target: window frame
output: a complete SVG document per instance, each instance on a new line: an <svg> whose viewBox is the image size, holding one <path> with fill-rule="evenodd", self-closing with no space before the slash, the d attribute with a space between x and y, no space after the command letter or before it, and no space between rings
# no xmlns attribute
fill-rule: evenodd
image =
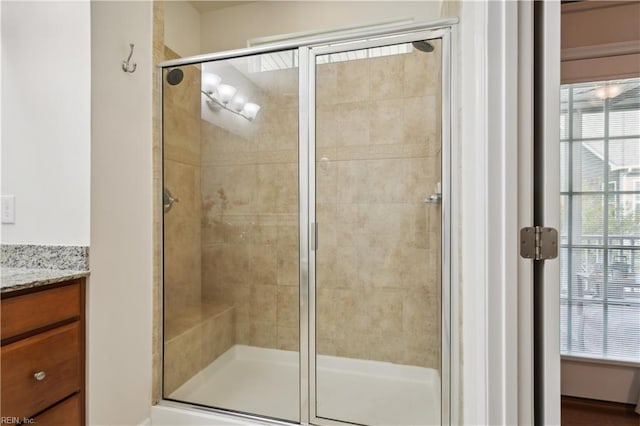
<svg viewBox="0 0 640 426"><path fill-rule="evenodd" d="M640 188L637 181L633 190L621 190L619 178L610 172L609 150L611 141L635 139L640 140L640 127L635 134L610 136L610 112L626 110L640 111L640 99L629 107L617 108L612 105L612 98L606 98L596 107L579 109L581 115L587 113L602 112L603 132L601 137L583 137L582 133L576 135L578 127L582 128L581 117L575 122L574 114L577 110L574 103L574 89L582 87L585 83L562 84L561 90L567 90L566 102L561 100L561 118L565 131L561 133L560 144L566 144L566 157L560 167L567 169L561 174L565 180L561 186L560 196L564 203L564 225L566 229L561 229L560 253L566 253L564 261L566 268L561 268L560 307L566 309L566 314L560 316L561 338L561 357L566 358L589 358L606 362L618 362L640 364L640 358L620 358L618 354L610 355L608 338L609 324L609 308L613 306L635 307L640 313L640 300L637 301L611 297L611 277L612 269L615 265L614 257L627 253L632 255L631 267L635 269L636 274L640 273L640 235L610 235L610 217L612 207L616 216L623 214L620 209L622 197L631 196L636 200L633 209L638 214L640 195ZM590 141L603 141L602 176L601 190L574 190L574 146ZM600 355L587 350L574 348L574 310L590 304L602 306L602 350ZM587 298L579 291L580 298L574 295L575 286L580 285L575 278L573 254L575 249L583 249L594 252L596 256L601 252L602 286L599 297ZM574 199L584 196L602 196L602 234L585 243L581 241L574 241ZM607 85L618 80L593 82L593 84ZM625 240L631 241L628 246Z"/></svg>

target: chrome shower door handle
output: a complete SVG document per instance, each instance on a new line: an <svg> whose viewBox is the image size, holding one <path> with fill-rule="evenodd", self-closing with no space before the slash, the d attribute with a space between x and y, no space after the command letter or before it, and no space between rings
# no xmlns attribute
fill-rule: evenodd
<svg viewBox="0 0 640 426"><path fill-rule="evenodd" d="M434 192L426 196L424 200L425 203L432 204L440 204L442 201L442 196L441 183L439 182L435 185Z"/></svg>
<svg viewBox="0 0 640 426"><path fill-rule="evenodd" d="M164 213L165 213L169 212L175 202L179 202L180 201L177 197L173 197L173 196L170 191L166 188L164 188L163 191L163 209Z"/></svg>
<svg viewBox="0 0 640 426"><path fill-rule="evenodd" d="M427 196L424 201L425 203L434 204L440 204L442 200L442 195L437 193L435 193Z"/></svg>

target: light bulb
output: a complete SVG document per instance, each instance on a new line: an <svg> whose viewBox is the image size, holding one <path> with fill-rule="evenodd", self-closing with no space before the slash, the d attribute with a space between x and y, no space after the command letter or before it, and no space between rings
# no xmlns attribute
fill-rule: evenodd
<svg viewBox="0 0 640 426"><path fill-rule="evenodd" d="M246 102L246 100L243 96L239 95L235 96L229 103L229 107L235 111L238 112L242 111L244 106Z"/></svg>
<svg viewBox="0 0 640 426"><path fill-rule="evenodd" d="M220 84L217 88L216 93L217 91L217 97L222 103L226 105L234 96L238 90L236 88L230 85L226 84Z"/></svg>
<svg viewBox="0 0 640 426"><path fill-rule="evenodd" d="M221 77L215 74L207 73L202 74L202 85L201 83L202 90L210 94L214 92L220 83L221 81Z"/></svg>
<svg viewBox="0 0 640 426"><path fill-rule="evenodd" d="M610 85L599 87L595 90L596 97L602 100L607 99L614 98L621 94L622 89L620 85L614 84L615 85Z"/></svg>
<svg viewBox="0 0 640 426"><path fill-rule="evenodd" d="M254 103L248 102L246 103L245 103L243 108L241 112L241 114L251 121L252 121L256 118L257 114L261 108L260 106Z"/></svg>
<svg viewBox="0 0 640 426"><path fill-rule="evenodd" d="M614 98L618 96L621 92L622 90L620 85L615 84L607 87L608 95L609 98Z"/></svg>

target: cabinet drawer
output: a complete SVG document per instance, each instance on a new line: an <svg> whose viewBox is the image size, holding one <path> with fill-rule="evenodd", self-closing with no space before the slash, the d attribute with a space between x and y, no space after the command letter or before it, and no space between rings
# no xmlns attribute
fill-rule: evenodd
<svg viewBox="0 0 640 426"><path fill-rule="evenodd" d="M30 417L81 389L81 366L80 349L81 345L80 322L75 322L5 346L1 348L1 389L0 393L2 416ZM34 375L38 372L45 372L45 377L38 381Z"/></svg>
<svg viewBox="0 0 640 426"><path fill-rule="evenodd" d="M2 318L0 336L1 334L3 342L12 337L62 321L80 317L81 309L81 300L80 281L76 281L72 284L13 297L9 297L1 300Z"/></svg>
<svg viewBox="0 0 640 426"><path fill-rule="evenodd" d="M34 423L40 426L81 426L81 402L80 398L76 393L76 395L67 399L39 415L34 418Z"/></svg>

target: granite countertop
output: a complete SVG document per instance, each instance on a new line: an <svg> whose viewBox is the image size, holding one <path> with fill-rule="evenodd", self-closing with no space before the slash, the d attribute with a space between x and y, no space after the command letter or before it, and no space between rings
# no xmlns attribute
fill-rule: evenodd
<svg viewBox="0 0 640 426"><path fill-rule="evenodd" d="M58 269L28 268L12 268L2 267L0 277L0 292L4 294L13 291L42 286L88 276L90 271L84 270Z"/></svg>

